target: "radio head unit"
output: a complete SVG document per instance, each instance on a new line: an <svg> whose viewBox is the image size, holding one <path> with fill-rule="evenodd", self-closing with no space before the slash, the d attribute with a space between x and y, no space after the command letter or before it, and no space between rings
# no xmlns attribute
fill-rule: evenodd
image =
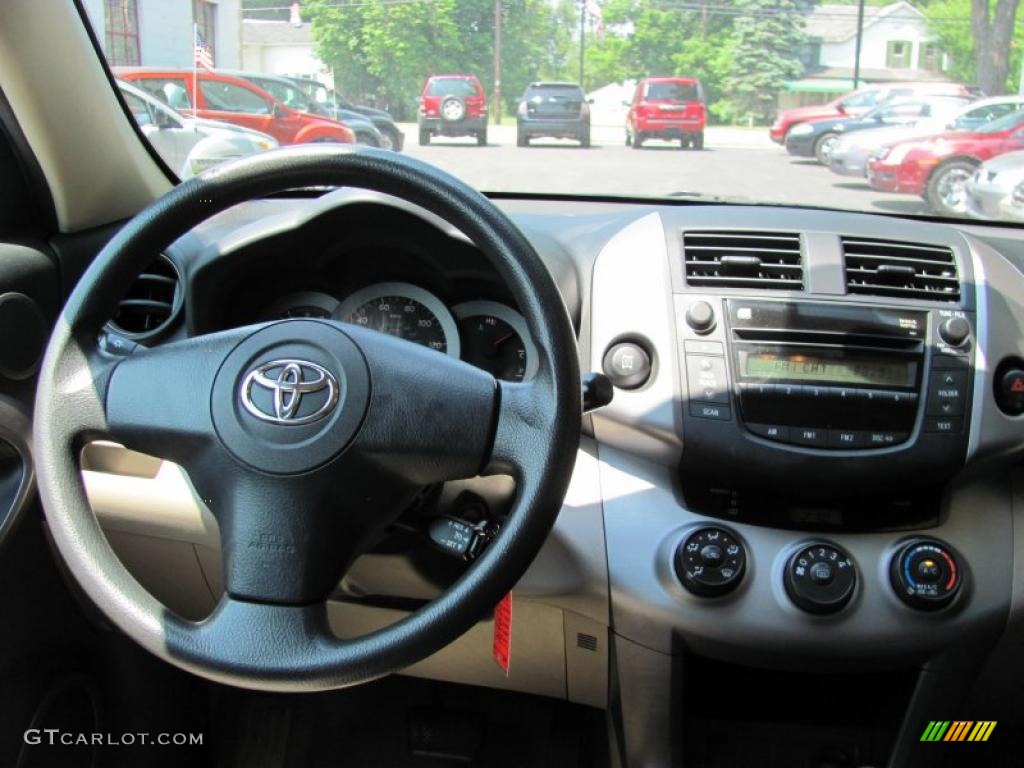
<svg viewBox="0 0 1024 768"><path fill-rule="evenodd" d="M683 471L694 470L709 478L741 456L750 478L791 480L796 475L809 484L828 484L847 478L852 482L869 475L880 478L896 476L913 483L913 471L961 467L965 458L971 379L973 314L959 309L904 308L837 301L770 300L686 295L676 297L683 392ZM690 304L709 304L721 320L708 330L695 328L685 320ZM966 338L955 339L944 331L953 320L968 331Z"/></svg>

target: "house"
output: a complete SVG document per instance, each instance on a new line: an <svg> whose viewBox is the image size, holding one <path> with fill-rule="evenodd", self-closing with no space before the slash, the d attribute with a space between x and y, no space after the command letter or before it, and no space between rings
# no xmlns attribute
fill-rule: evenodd
<svg viewBox="0 0 1024 768"><path fill-rule="evenodd" d="M942 74L949 61L929 31L924 14L908 2L901 0L884 6L865 5L860 60L860 82L892 82L948 79ZM804 29L808 39L804 60L807 69L804 79L787 83L787 91L780 100L780 107L785 107L818 102L852 89L856 51L858 5L820 4L807 15Z"/></svg>
<svg viewBox="0 0 1024 768"><path fill-rule="evenodd" d="M289 7L289 20L270 20L258 18L244 18L242 24L242 69L273 74L311 77L323 81L328 68L316 57L310 22L304 22L301 18L298 2Z"/></svg>
<svg viewBox="0 0 1024 768"><path fill-rule="evenodd" d="M104 53L111 65L137 65L163 67L192 67L194 55L194 23L210 51L216 67L238 68L240 59L241 0L83 0L83 4Z"/></svg>

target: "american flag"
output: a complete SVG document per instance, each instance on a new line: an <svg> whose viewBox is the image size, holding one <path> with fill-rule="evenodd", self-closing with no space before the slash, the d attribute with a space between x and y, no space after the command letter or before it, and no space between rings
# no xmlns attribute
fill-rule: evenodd
<svg viewBox="0 0 1024 768"><path fill-rule="evenodd" d="M214 71L214 63L212 51L197 28L195 32L194 59L195 64L209 71Z"/></svg>

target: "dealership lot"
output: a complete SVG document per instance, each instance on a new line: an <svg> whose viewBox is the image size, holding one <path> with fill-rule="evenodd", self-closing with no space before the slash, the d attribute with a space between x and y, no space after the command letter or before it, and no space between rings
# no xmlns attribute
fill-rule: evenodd
<svg viewBox="0 0 1024 768"><path fill-rule="evenodd" d="M705 149L701 151L678 150L678 145L652 141L640 150L625 146L622 127L593 126L593 147L583 150L571 141L539 139L528 148L516 148L515 126L490 126L488 147L477 147L473 139L436 139L427 147L417 146L415 124L403 124L407 153L443 168L481 190L550 193L578 192L631 196L676 197L682 199L717 198L736 202L738 189L749 201L841 208L900 214L927 214L927 206L917 197L873 191L865 180L838 176L810 160L791 157L767 138L767 129L708 128Z"/></svg>

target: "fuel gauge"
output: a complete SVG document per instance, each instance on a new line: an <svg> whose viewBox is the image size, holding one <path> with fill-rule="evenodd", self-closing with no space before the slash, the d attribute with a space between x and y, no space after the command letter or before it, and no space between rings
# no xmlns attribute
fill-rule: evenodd
<svg viewBox="0 0 1024 768"><path fill-rule="evenodd" d="M524 318L506 305L489 301L473 301L458 305L452 309L458 325L463 360L488 372L498 379L515 382L521 381L532 376L538 364L536 349L529 335Z"/></svg>

